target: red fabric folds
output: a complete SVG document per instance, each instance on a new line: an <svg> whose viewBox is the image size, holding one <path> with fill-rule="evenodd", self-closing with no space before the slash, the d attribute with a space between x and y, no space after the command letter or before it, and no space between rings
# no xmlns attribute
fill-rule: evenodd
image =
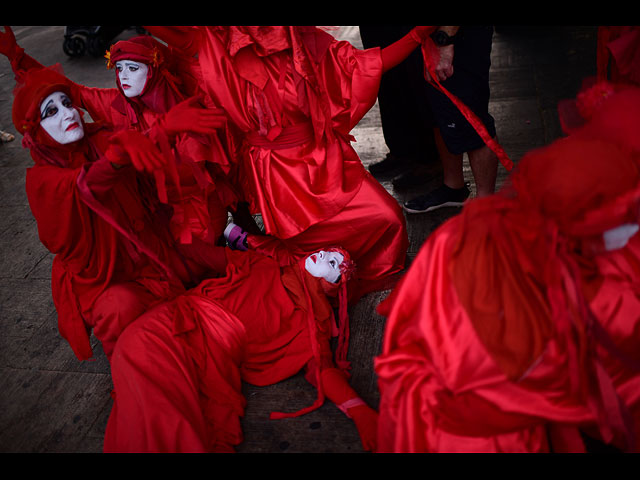
<svg viewBox="0 0 640 480"><path fill-rule="evenodd" d="M350 130L375 103L382 69L380 49L358 50L348 43L336 41L328 34L312 27L275 27L213 26L189 28L147 27L171 44L197 50L203 89L214 103L224 109L245 140L238 170L238 187L249 202L251 211L262 215L266 233L287 241L290 248L311 252L330 244L339 244L349 251L359 267L359 273L368 279L385 277L403 269L407 242L403 215L396 202L384 191L372 192L371 181L350 142ZM380 226L393 244L368 242L353 238L354 227L336 228L338 218L345 221L354 217L358 219L358 237L379 236ZM391 226L381 226L378 218L384 218ZM389 235L390 228L398 233Z"/></svg>
<svg viewBox="0 0 640 480"><path fill-rule="evenodd" d="M597 77L599 81L608 80L618 83L627 83L640 85L640 28L636 26L600 26L598 30L597 57Z"/></svg>
<svg viewBox="0 0 640 480"><path fill-rule="evenodd" d="M635 451L639 431L637 355L628 349L640 324L637 314L630 311L637 305L640 268L637 234L625 246L606 252L602 233L618 226L640 222L640 159L632 131L614 133L618 110L613 99L632 98L616 92L597 108L585 126L566 138L525 155L503 189L498 194L470 202L457 217L446 222L427 241L405 277L379 310L389 317L382 354L375 361L381 392L379 439L382 451L560 451L564 448L585 451L576 429L587 429L588 433L620 448ZM546 429L551 428L553 445L547 444Z"/></svg>

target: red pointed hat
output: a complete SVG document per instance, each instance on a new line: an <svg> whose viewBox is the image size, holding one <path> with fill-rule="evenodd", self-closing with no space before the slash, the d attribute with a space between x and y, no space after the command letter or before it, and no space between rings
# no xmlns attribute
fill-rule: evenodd
<svg viewBox="0 0 640 480"><path fill-rule="evenodd" d="M164 57L161 44L149 36L139 36L126 40L119 41L111 46L105 55L107 62L107 68L110 69L114 68L116 62L125 59L132 60L156 67L163 63Z"/></svg>

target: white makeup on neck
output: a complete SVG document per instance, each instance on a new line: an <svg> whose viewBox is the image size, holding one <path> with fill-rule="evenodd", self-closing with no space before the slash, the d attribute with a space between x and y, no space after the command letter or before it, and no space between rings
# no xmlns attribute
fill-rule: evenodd
<svg viewBox="0 0 640 480"><path fill-rule="evenodd" d="M131 60L122 60L116 62L116 68L121 87L126 97L131 98L139 96L143 91L146 84L148 71L149 67L145 64Z"/></svg>
<svg viewBox="0 0 640 480"><path fill-rule="evenodd" d="M83 138L84 134L83 125L78 111L74 108L70 99L64 92L54 92L44 99L40 106L41 118L40 125L55 141L63 145L75 142Z"/></svg>
<svg viewBox="0 0 640 480"><path fill-rule="evenodd" d="M324 279L331 283L336 283L340 276L341 275L340 266L344 259L343 255L337 252L331 251L320 251L308 256L305 260L305 268L312 276Z"/></svg>
<svg viewBox="0 0 640 480"><path fill-rule="evenodd" d="M628 242L630 238L636 234L640 228L639 224L625 224L605 232L604 232L603 236L605 247L607 251L623 248Z"/></svg>

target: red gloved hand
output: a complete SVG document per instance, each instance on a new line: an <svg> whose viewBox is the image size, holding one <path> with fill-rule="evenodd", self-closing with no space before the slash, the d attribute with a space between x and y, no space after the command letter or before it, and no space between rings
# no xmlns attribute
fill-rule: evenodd
<svg viewBox="0 0 640 480"><path fill-rule="evenodd" d="M321 375L322 386L326 396L334 403L348 416L354 421L360 437L364 449L370 451L376 451L377 445L377 431L378 413L367 405L360 398L357 394L350 386L345 375L338 368L329 368L322 370Z"/></svg>
<svg viewBox="0 0 640 480"><path fill-rule="evenodd" d="M173 136L185 131L204 134L210 134L214 130L224 126L227 120L223 110L218 108L207 108L202 105L201 101L201 97L192 97L175 106L168 112L164 116L156 125L164 130L168 135Z"/></svg>
<svg viewBox="0 0 640 480"><path fill-rule="evenodd" d="M159 151L150 139L136 131L130 130L124 130L114 133L110 139L111 144L106 153L107 158L113 163L121 165L126 165L131 164L136 170L151 173L162 168L166 165L167 160Z"/></svg>
<svg viewBox="0 0 640 480"><path fill-rule="evenodd" d="M6 56L10 59L15 55L15 53L19 47L16 41L15 36L10 26L4 26L4 32L0 32L0 53Z"/></svg>

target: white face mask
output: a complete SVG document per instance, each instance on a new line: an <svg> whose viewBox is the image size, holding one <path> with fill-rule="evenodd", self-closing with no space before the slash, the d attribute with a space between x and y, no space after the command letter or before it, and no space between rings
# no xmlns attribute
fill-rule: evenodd
<svg viewBox="0 0 640 480"><path fill-rule="evenodd" d="M126 97L131 98L139 96L142 93L147 81L148 67L146 64L130 60L116 61L116 68L121 87Z"/></svg>
<svg viewBox="0 0 640 480"><path fill-rule="evenodd" d="M610 230L603 233L604 244L607 251L623 248L628 242L631 237L637 233L640 228L639 224L625 224Z"/></svg>
<svg viewBox="0 0 640 480"><path fill-rule="evenodd" d="M331 283L335 283L339 278L341 273L340 266L344 260L343 255L337 252L331 251L332 252L320 251L307 257L305 261L305 268L312 276L324 279Z"/></svg>
<svg viewBox="0 0 640 480"><path fill-rule="evenodd" d="M59 92L55 92L46 97L40 106L41 118L40 125L55 141L63 145L75 142L83 138L84 134L83 127L79 112L74 108L71 101L66 94Z"/></svg>

